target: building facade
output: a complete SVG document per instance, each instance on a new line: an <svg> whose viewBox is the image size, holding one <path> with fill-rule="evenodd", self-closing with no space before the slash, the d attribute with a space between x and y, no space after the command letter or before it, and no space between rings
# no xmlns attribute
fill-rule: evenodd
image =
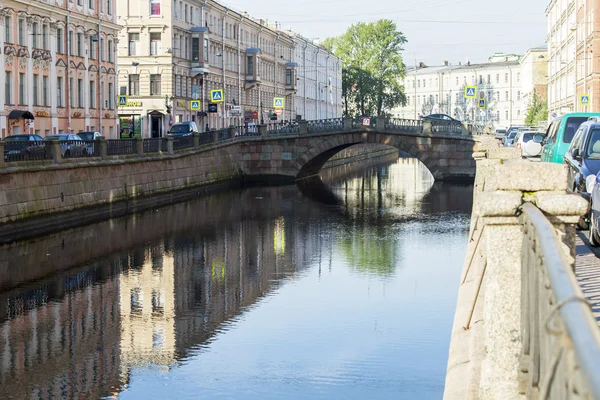
<svg viewBox="0 0 600 400"><path fill-rule="evenodd" d="M75 133L83 131L99 131L107 137L115 137L117 124L115 99L116 89L116 57L117 35L120 27L116 23L115 1L111 0L49 0L43 3L25 3L7 0L0 7L0 42L3 50L0 55L0 63L5 69L0 75L0 84L4 89L4 93L0 98L0 136L25 133L45 135L60 133Z"/></svg>
<svg viewBox="0 0 600 400"><path fill-rule="evenodd" d="M297 34L293 34L295 61L297 65L298 84L295 99L296 113L301 119L310 120L338 118L342 117L343 110L342 101L342 64L339 58L318 44Z"/></svg>
<svg viewBox="0 0 600 400"><path fill-rule="evenodd" d="M216 129L233 125L257 124L274 119L288 120L296 117L294 102L297 85L292 37L261 20L254 20L244 13L236 12L214 1L178 1L168 4L161 0L146 0L134 3L118 2L118 21L126 27L120 32L119 65L119 93L127 96L127 104L120 109L121 130L125 127L145 137L160 137L165 135L172 124L182 121L195 121L201 129ZM215 102L211 95L212 90L222 90L222 102ZM285 99L276 117L274 98ZM191 100L200 100L199 109L192 107Z"/></svg>
<svg viewBox="0 0 600 400"><path fill-rule="evenodd" d="M530 49L525 57L514 55L497 54L489 58L488 63L450 65L446 62L444 66L428 67L421 63L418 67L409 68L403 81L408 103L394 111L396 117L409 119L417 119L425 115L436 113L444 113L462 121L476 122L499 128L523 124L530 101L535 87L543 86L545 82L545 75L539 73L540 69L544 69L546 64L546 49ZM467 86L477 86L477 99L466 99L464 93ZM485 99L484 107L480 106L478 99Z"/></svg>

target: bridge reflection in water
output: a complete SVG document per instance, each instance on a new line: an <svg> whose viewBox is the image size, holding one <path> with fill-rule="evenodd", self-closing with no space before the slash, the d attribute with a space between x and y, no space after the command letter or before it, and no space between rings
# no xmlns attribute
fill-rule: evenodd
<svg viewBox="0 0 600 400"><path fill-rule="evenodd" d="M2 247L0 310L0 398L91 398L116 395L129 388L144 393L132 378L132 372L157 369L167 375L210 349L216 339L234 330L241 317L259 308L264 299L308 275L317 264L319 278L338 255L354 273L372 275L378 279L389 280L407 255L404 242L407 236L444 230L466 237L473 187L438 185L416 159L402 159L395 163L379 166L360 172L344 166L324 173L314 187L253 188L211 195L151 212L62 232L30 242ZM435 393L441 394L447 346L443 346ZM211 380L212 395L235 393ZM186 393L182 382L171 382L170 392ZM456 272L458 277L463 253L456 250ZM447 322L452 318L453 299L449 302ZM316 202L328 189L326 204ZM274 398L286 397L286 393L277 393L275 384ZM196 398L193 390L187 398Z"/></svg>

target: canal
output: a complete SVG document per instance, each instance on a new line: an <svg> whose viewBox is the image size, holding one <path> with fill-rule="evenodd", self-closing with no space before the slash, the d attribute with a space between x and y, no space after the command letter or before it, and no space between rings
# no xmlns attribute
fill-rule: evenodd
<svg viewBox="0 0 600 400"><path fill-rule="evenodd" d="M461 268L466 252L473 187L436 183L417 159L402 158L371 166L344 165L324 171L321 179L308 181L299 186L255 187L202 196L192 201L0 247L0 399L122 398L128 399L438 399L442 397L449 342Z"/></svg>

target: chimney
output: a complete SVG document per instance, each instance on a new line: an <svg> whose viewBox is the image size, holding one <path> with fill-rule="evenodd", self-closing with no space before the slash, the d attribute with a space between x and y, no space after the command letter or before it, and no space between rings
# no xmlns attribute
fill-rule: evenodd
<svg viewBox="0 0 600 400"><path fill-rule="evenodd" d="M449 62L448 61L444 61L444 66L448 66L449 64Z"/></svg>
<svg viewBox="0 0 600 400"><path fill-rule="evenodd" d="M460 62L459 60L458 65L461 66L462 64L461 60Z"/></svg>
<svg viewBox="0 0 600 400"><path fill-rule="evenodd" d="M468 61L467 64L469 67L471 65L470 61Z"/></svg>
<svg viewBox="0 0 600 400"><path fill-rule="evenodd" d="M419 62L419 68L426 68L426 66L424 62Z"/></svg>

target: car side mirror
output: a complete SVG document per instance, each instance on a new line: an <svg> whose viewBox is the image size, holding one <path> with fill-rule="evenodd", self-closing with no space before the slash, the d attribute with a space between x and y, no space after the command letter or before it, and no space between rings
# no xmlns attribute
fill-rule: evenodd
<svg viewBox="0 0 600 400"><path fill-rule="evenodd" d="M167 134L170 134L170 130L167 130Z"/></svg>
<svg viewBox="0 0 600 400"><path fill-rule="evenodd" d="M543 143L544 141L544 136L538 134L533 137L533 141L536 143Z"/></svg>
<svg viewBox="0 0 600 400"><path fill-rule="evenodd" d="M579 158L580 155L579 150L580 149L574 148L571 150L571 154L573 158Z"/></svg>

